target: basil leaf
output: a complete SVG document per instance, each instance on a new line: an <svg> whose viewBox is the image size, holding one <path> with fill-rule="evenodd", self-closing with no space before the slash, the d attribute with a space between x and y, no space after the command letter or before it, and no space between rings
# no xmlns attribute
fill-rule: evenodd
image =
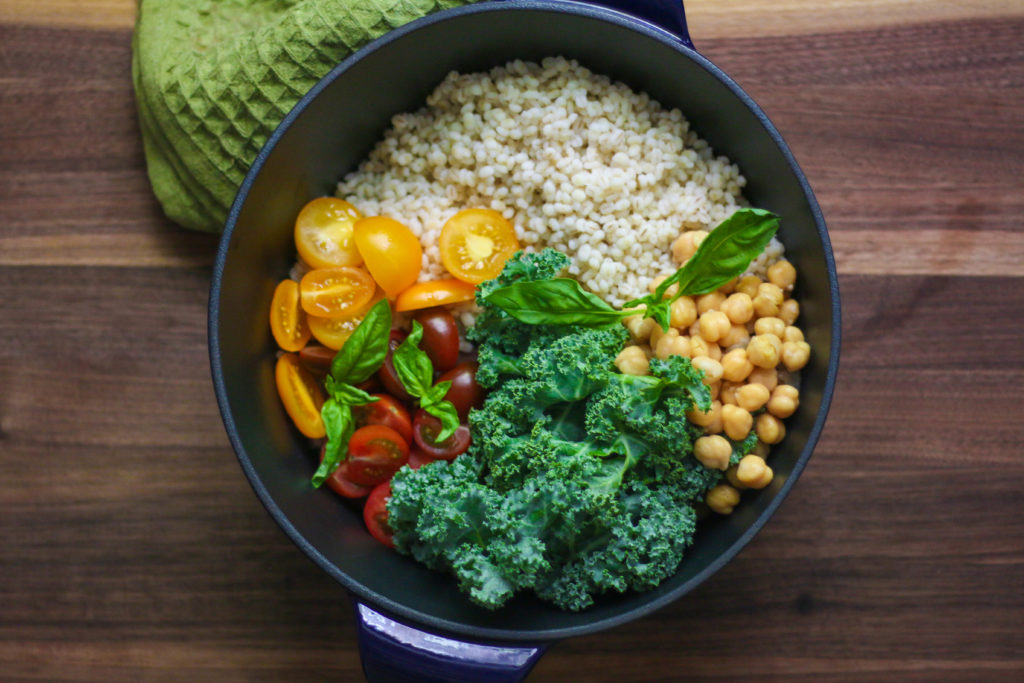
<svg viewBox="0 0 1024 683"><path fill-rule="evenodd" d="M338 467L347 455L347 444L354 431L354 421L350 407L339 403L332 398L325 401L321 409L321 416L326 428L327 440L324 457L311 481L314 488L319 488L323 483Z"/></svg>
<svg viewBox="0 0 1024 683"><path fill-rule="evenodd" d="M435 403L421 406L425 411L439 419L442 424L442 429L435 438L435 442L439 443L445 441L451 437L459 427L460 423L457 411L455 407L450 401L444 400Z"/></svg>
<svg viewBox="0 0 1024 683"><path fill-rule="evenodd" d="M434 405L443 401L445 396L451 388L452 380L446 380L435 385L425 392L420 398L420 405L425 408L429 405Z"/></svg>
<svg viewBox="0 0 1024 683"><path fill-rule="evenodd" d="M665 300L661 301L651 302L647 303L647 309L644 315L653 319L661 327L663 331L668 331L670 324L671 315L670 308L671 301Z"/></svg>
<svg viewBox="0 0 1024 683"><path fill-rule="evenodd" d="M433 366L426 352L418 348L423 332L422 325L417 321L413 321L412 331L406 338L395 350L392 356L392 362L399 380L408 393L417 398L422 397L429 391L433 383Z"/></svg>
<svg viewBox="0 0 1024 683"><path fill-rule="evenodd" d="M325 385L329 396L339 403L351 406L363 405L376 402L380 399L363 390L355 386L345 383L340 383L336 381L329 375L325 379Z"/></svg>
<svg viewBox="0 0 1024 683"><path fill-rule="evenodd" d="M635 311L618 311L596 295L582 289L577 281L569 278L550 279L516 283L494 290L483 298L486 302L503 310L514 318L528 324L551 324L580 325L597 328L611 327Z"/></svg>
<svg viewBox="0 0 1024 683"><path fill-rule="evenodd" d="M383 299L369 309L357 328L345 342L333 359L330 370L330 376L339 383L356 384L362 382L379 369L386 357L392 320L390 305L387 299Z"/></svg>

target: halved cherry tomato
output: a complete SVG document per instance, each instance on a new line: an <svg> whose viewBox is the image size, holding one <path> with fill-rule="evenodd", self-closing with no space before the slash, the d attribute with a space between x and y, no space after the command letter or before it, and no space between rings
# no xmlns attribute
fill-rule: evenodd
<svg viewBox="0 0 1024 683"><path fill-rule="evenodd" d="M481 208L462 210L450 218L442 228L439 244L443 266L455 277L469 283L478 284L499 275L507 260L520 248L513 226L497 211Z"/></svg>
<svg viewBox="0 0 1024 683"><path fill-rule="evenodd" d="M436 459L451 460L468 449L471 441L470 432L468 426L461 424L452 436L440 443L436 442L436 437L441 431L443 426L440 420L421 408L416 412L413 424L413 434L415 445L426 454Z"/></svg>
<svg viewBox="0 0 1024 683"><path fill-rule="evenodd" d="M286 411L302 434L313 439L324 437L327 432L319 412L326 398L318 383L311 373L301 367L297 354L285 353L278 358L275 368L275 380L278 392Z"/></svg>
<svg viewBox="0 0 1024 683"><path fill-rule="evenodd" d="M436 461L437 459L430 456L417 448L413 447L410 451L407 464L412 469L417 469L426 464Z"/></svg>
<svg viewBox="0 0 1024 683"><path fill-rule="evenodd" d="M364 521L371 536L389 548L394 549L393 531L388 524L388 513L386 505L391 494L390 481L386 481L373 489L366 501L363 512Z"/></svg>
<svg viewBox="0 0 1024 683"><path fill-rule="evenodd" d="M340 267L336 268L315 269L306 273L300 282L301 306L309 315L334 318L351 316L357 313L371 301L375 291L375 286L369 274L363 268Z"/></svg>
<svg viewBox="0 0 1024 683"><path fill-rule="evenodd" d="M313 268L328 268L344 266L358 266L363 261L354 244L352 226L364 216L349 202L333 197L322 197L313 200L306 204L299 213L295 224L294 237L299 256Z"/></svg>
<svg viewBox="0 0 1024 683"><path fill-rule="evenodd" d="M400 402L391 395L380 393L372 394L378 401L360 406L353 407L356 426L375 425L384 425L396 431L408 445L412 443L412 421L408 411Z"/></svg>
<svg viewBox="0 0 1024 683"><path fill-rule="evenodd" d="M317 344L307 344L304 348L299 351L299 360L301 365L315 375L322 376L329 372L333 359L336 354L336 350Z"/></svg>
<svg viewBox="0 0 1024 683"><path fill-rule="evenodd" d="M349 461L346 460L329 476L326 482L329 487L336 493L346 498L355 499L366 497L372 491L372 487L361 486L352 482L348 475ZM321 448L320 460L323 460L325 448Z"/></svg>
<svg viewBox="0 0 1024 683"><path fill-rule="evenodd" d="M459 415L460 420L466 421L470 409L481 407L486 395L483 389L476 383L475 376L479 364L474 361L467 361L458 365L441 376L438 381L452 380L452 385L444 398L453 403Z"/></svg>
<svg viewBox="0 0 1024 683"><path fill-rule="evenodd" d="M337 351L352 334L361 322L370 308L385 296L384 291L378 288L372 298L355 314L334 318L330 318L310 315L306 318L312 334L315 339L328 348Z"/></svg>
<svg viewBox="0 0 1024 683"><path fill-rule="evenodd" d="M403 401L409 401L413 398L405 389L398 377L394 368L392 356L394 351L401 343L407 335L400 330L394 329L390 332L388 351L382 366L378 372L377 376L385 390L393 396Z"/></svg>
<svg viewBox="0 0 1024 683"><path fill-rule="evenodd" d="M285 279L279 283L275 289L272 299L270 313L270 327L275 340L281 349L293 352L301 350L306 344L310 338L311 332L306 320L306 314L300 306L300 292L298 283L290 279Z"/></svg>
<svg viewBox="0 0 1024 683"><path fill-rule="evenodd" d="M418 280L422 259L422 248L419 240L408 227L393 219L382 216L376 216L361 219L354 224L353 231L355 243L366 266L375 281L387 294L391 299Z"/></svg>
<svg viewBox="0 0 1024 683"><path fill-rule="evenodd" d="M458 361L459 353L459 332L454 318L445 308L435 308L419 311L413 318L421 324L423 331L420 348L427 353L435 371L444 372L454 367Z"/></svg>
<svg viewBox="0 0 1024 683"><path fill-rule="evenodd" d="M406 311L470 301L474 299L476 290L475 285L453 278L416 283L410 286L398 296L395 306L395 311Z"/></svg>
<svg viewBox="0 0 1024 683"><path fill-rule="evenodd" d="M355 483L366 486L374 486L390 478L408 460L408 445L398 432L386 425L372 424L357 429L349 441L348 478Z"/></svg>

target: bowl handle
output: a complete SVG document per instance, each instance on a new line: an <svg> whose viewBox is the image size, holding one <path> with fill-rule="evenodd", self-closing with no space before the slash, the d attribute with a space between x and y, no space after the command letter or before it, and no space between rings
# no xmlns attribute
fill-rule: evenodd
<svg viewBox="0 0 1024 683"><path fill-rule="evenodd" d="M548 644L527 646L493 645L463 641L430 633L394 620L358 601L354 601L357 615L358 640L363 669L369 683L515 683L523 680L546 649Z"/></svg>
<svg viewBox="0 0 1024 683"><path fill-rule="evenodd" d="M684 45L691 49L695 49L688 31L683 0L581 0L580 4L587 4L605 7L619 11L650 23L672 34Z"/></svg>

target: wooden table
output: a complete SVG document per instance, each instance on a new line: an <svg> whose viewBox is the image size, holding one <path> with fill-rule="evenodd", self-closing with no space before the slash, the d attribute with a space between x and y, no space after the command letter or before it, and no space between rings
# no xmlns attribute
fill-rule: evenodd
<svg viewBox="0 0 1024 683"><path fill-rule="evenodd" d="M747 89L778 125L806 172L828 219L840 272L846 328L839 385L824 437L801 481L771 523L736 560L690 596L644 620L553 647L531 681L776 680L1024 680L1024 221L1024 6L1018 1L693 0L688 2L692 34L699 49ZM164 219L148 188L129 77L133 0L5 0L0 7L0 557L0 680L267 681L360 680L350 603L342 589L302 555L273 524L241 475L216 410L207 361L205 307L216 238L180 230Z"/></svg>

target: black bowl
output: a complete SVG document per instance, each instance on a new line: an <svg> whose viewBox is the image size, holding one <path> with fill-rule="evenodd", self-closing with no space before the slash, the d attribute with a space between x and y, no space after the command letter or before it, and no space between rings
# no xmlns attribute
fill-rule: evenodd
<svg viewBox="0 0 1024 683"><path fill-rule="evenodd" d="M226 429L246 476L271 515L298 546L361 601L398 618L443 633L486 640L536 642L597 631L642 616L684 595L728 562L772 515L806 464L826 417L838 362L840 313L835 269L824 221L806 180L777 131L750 98L722 72L670 33L620 13L576 3L519 2L478 4L436 14L396 30L347 59L316 85L286 117L254 162L232 208L217 257L210 299L209 339L214 384ZM535 61L559 54L647 93L668 107L678 107L701 136L739 165L749 182L744 193L752 203L783 216L780 237L800 275L801 324L814 353L802 374L800 410L787 421L788 436L771 455L775 478L767 489L747 494L733 515L706 521L678 572L654 591L603 596L592 608L574 614L523 596L494 613L472 605L451 580L383 547L366 534L359 511L326 489L312 490L309 483L316 457L282 409L273 380L275 346L268 329L267 312L273 289L293 263L292 223L299 209L311 198L331 193L340 176L354 169L380 137L394 114L420 108L426 95L453 69L467 72L487 69L516 58Z"/></svg>

